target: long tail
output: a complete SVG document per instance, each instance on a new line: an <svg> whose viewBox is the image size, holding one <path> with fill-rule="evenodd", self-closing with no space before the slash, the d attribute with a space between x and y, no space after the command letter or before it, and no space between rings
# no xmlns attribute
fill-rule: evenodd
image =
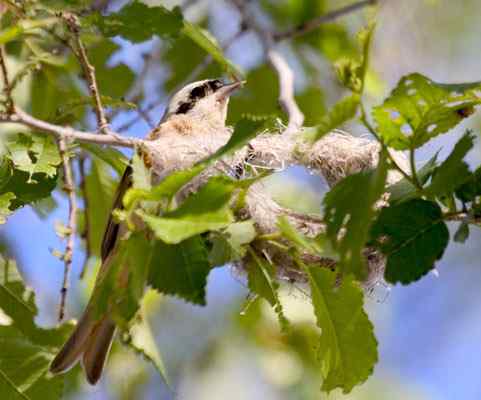
<svg viewBox="0 0 481 400"><path fill-rule="evenodd" d="M71 368L83 355L82 361L88 382L93 385L99 380L115 333L115 325L112 319L106 315L99 318L94 318L93 312L95 308L92 303L93 295L75 330L54 359L50 367L50 371L55 374L64 372ZM108 273L111 263L111 255L114 251L119 233L123 228L110 216L102 242L101 251L102 265L97 276L97 283ZM125 193L132 184L132 168L128 165L119 184L112 209L122 208L122 199ZM119 283L124 285L128 275L128 271L126 268Z"/></svg>
<svg viewBox="0 0 481 400"><path fill-rule="evenodd" d="M113 321L106 316L97 321L92 318L92 309L88 307L71 336L51 363L50 367L50 371L55 374L64 372L73 367L83 354L83 364L87 379L91 385L96 384L100 377L115 333L115 325Z"/></svg>

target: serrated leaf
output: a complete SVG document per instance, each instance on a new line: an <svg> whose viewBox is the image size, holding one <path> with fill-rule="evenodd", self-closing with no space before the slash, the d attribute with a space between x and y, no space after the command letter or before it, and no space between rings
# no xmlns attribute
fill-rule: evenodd
<svg viewBox="0 0 481 400"><path fill-rule="evenodd" d="M463 160L466 155L474 146L474 137L471 132L468 131L457 143L451 154L447 158L440 166L435 169L431 183L426 190L426 194L429 196L439 196L448 195L454 192L456 188L460 186L470 178L469 166Z"/></svg>
<svg viewBox="0 0 481 400"><path fill-rule="evenodd" d="M415 199L382 209L371 230L371 237L375 246L380 249L387 258L385 273L385 279L389 282L407 284L419 279L433 269L436 261L442 257L449 240L449 232L446 225L443 221L441 209L435 202L419 199Z"/></svg>
<svg viewBox="0 0 481 400"><path fill-rule="evenodd" d="M233 220L232 213L229 208L229 202L235 187L234 183L228 179L223 177L214 177L209 180L206 185L202 186L197 192L191 195L175 210L164 214L160 217L153 216L140 212L138 213L141 217L152 230L157 238L169 244L176 244L188 238L207 231L220 229L229 225Z"/></svg>
<svg viewBox="0 0 481 400"><path fill-rule="evenodd" d="M473 113L475 108L481 101L475 91L481 87L479 82L455 85L439 84L420 74L416 73L405 76L401 79L396 87L382 105L373 108L373 117L377 124L377 130L384 141L388 146L401 150L418 148L431 139L450 130Z"/></svg>
<svg viewBox="0 0 481 400"><path fill-rule="evenodd" d="M263 298L272 306L278 317L279 323L282 331L287 332L289 328L289 322L284 314L283 307L279 297L279 284L276 279L276 274L274 266L267 261L257 256L254 251L250 250L249 253L251 255L251 259L247 267L248 269L248 286L249 290Z"/></svg>
<svg viewBox="0 0 481 400"><path fill-rule="evenodd" d="M346 275L352 273L356 278L362 280L367 276L367 269L362 252L367 241L370 227L375 212L374 208L376 201L383 195L387 174L387 163L385 153L381 152L379 164L375 171L363 172L348 176L334 186L326 195L324 199L325 213L325 218L327 226L326 234L331 241L333 246L339 253L340 259L339 263L340 271Z"/></svg>
<svg viewBox="0 0 481 400"><path fill-rule="evenodd" d="M6 147L8 151L8 156L14 164L15 168L21 171L27 172L31 179L34 174L43 173L50 177L54 177L57 173L57 167L61 162L57 147L51 138L46 135L31 135L20 134L6 142Z"/></svg>
<svg viewBox="0 0 481 400"><path fill-rule="evenodd" d="M148 281L152 288L158 290L159 292L180 297L187 301L201 305L205 305L205 290L207 281L207 277L210 271L210 265L206 248L201 236L194 236L174 245L170 245L157 241L154 247Z"/></svg>
<svg viewBox="0 0 481 400"><path fill-rule="evenodd" d="M320 123L316 126L310 129L308 132L309 139L313 141L317 141L325 135L354 117L358 108L360 101L359 95L353 93L353 95L346 97L335 104L331 110L325 115L321 119Z"/></svg>
<svg viewBox="0 0 481 400"><path fill-rule="evenodd" d="M357 385L361 384L372 374L374 366L378 360L377 343L373 330L373 326L363 308L363 294L361 289L349 276L343 279L340 286L336 288L336 274L326 269L315 267L305 267L309 280L311 290L312 302L318 326L322 329L319 350L319 358L322 365L323 379L322 390L329 392L337 388L341 388L344 394L348 393Z"/></svg>

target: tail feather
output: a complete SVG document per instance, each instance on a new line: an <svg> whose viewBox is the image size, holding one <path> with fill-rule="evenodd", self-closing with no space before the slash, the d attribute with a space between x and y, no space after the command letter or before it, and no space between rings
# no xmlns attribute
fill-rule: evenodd
<svg viewBox="0 0 481 400"><path fill-rule="evenodd" d="M78 323L74 331L50 365L50 371L55 374L64 372L72 367L77 361L86 347L90 336L96 324L91 315L91 311L87 309Z"/></svg>
<svg viewBox="0 0 481 400"><path fill-rule="evenodd" d="M90 384L95 385L101 376L107 355L109 352L115 332L115 324L109 317L105 317L100 321L98 322L87 343L83 355L83 366L88 380Z"/></svg>

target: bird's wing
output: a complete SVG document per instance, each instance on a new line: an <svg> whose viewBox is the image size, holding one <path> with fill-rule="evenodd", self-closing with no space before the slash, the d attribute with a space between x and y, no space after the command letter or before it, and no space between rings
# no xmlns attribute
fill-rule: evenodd
<svg viewBox="0 0 481 400"><path fill-rule="evenodd" d="M119 223L115 222L111 212L104 235L101 246L101 255L102 261L106 260L108 256L115 246L116 242L119 232ZM112 210L116 209L123 209L122 201L124 196L126 192L132 185L132 166L127 166L119 184L115 195Z"/></svg>

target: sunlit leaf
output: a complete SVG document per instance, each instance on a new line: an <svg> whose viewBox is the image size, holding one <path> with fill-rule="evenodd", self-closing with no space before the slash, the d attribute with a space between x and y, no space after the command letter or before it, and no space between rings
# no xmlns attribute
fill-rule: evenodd
<svg viewBox="0 0 481 400"><path fill-rule="evenodd" d="M361 288L350 278L346 276L336 288L336 274L326 269L315 267L305 267L309 280L313 305L318 327L322 329L319 350L319 359L322 365L323 379L322 390L329 392L337 388L342 389L343 393L348 393L357 385L361 384L372 374L374 366L378 360L377 347L377 341L374 335L373 326L363 308L363 294Z"/></svg>
<svg viewBox="0 0 481 400"><path fill-rule="evenodd" d="M479 82L453 85L439 84L420 74L416 73L405 76L401 79L396 87L382 105L373 108L373 117L377 124L379 134L388 146L401 150L418 148L431 139L450 130L472 114L475 108L481 101L476 92L481 86Z"/></svg>
<svg viewBox="0 0 481 400"><path fill-rule="evenodd" d="M153 216L142 213L140 215L146 223L153 231L156 237L169 244L176 244L188 238L207 231L220 229L225 227L233 221L233 217L228 205L235 186L231 181L225 178L220 177L212 179L197 192L188 197L176 210L164 214L160 217Z"/></svg>

